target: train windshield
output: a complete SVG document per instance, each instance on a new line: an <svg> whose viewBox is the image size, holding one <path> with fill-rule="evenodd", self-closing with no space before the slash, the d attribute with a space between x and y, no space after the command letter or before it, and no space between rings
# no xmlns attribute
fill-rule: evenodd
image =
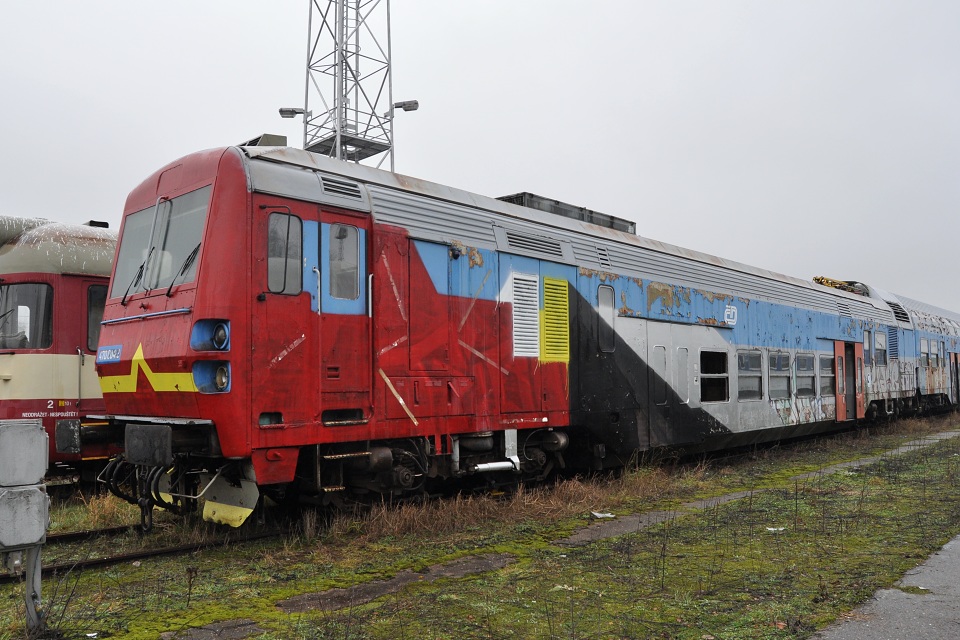
<svg viewBox="0 0 960 640"><path fill-rule="evenodd" d="M197 266L196 256L201 243L208 210L211 188L208 186L169 200L162 200L155 206L130 214L125 220L111 291L111 298L138 292L170 287L174 284L191 282L195 279Z"/></svg>
<svg viewBox="0 0 960 640"><path fill-rule="evenodd" d="M51 347L53 334L52 325L53 290L50 285L39 283L0 285L0 349L45 349Z"/></svg>

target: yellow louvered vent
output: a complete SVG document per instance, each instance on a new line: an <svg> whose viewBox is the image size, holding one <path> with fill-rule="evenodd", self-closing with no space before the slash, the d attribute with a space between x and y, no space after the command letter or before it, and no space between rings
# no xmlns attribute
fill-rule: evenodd
<svg viewBox="0 0 960 640"><path fill-rule="evenodd" d="M541 362L569 362L569 315L568 282L562 279L544 278L543 283L543 303L544 307L541 316Z"/></svg>

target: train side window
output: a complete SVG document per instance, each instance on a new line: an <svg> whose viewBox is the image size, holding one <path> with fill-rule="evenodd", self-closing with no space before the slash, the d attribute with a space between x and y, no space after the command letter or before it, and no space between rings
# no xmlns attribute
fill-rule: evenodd
<svg viewBox="0 0 960 640"><path fill-rule="evenodd" d="M885 332L876 331L875 335L874 352L874 363L879 366L887 366L887 336Z"/></svg>
<svg viewBox="0 0 960 640"><path fill-rule="evenodd" d="M770 399L785 399L790 398L792 394L791 383L790 354L783 352L774 352L769 355L769 374L770 378L769 389L769 395Z"/></svg>
<svg viewBox="0 0 960 640"><path fill-rule="evenodd" d="M357 227L341 224L332 224L330 230L329 273L330 295L339 299L356 300L360 295L359 246L359 235Z"/></svg>
<svg viewBox="0 0 960 640"><path fill-rule="evenodd" d="M268 220L268 287L270 292L274 293L294 295L302 292L302 221L298 217L283 213L271 213Z"/></svg>
<svg viewBox="0 0 960 640"><path fill-rule="evenodd" d="M53 289L49 284L35 283L0 285L0 349L45 349L52 346L53 330Z"/></svg>
<svg viewBox="0 0 960 640"><path fill-rule="evenodd" d="M941 341L940 344L939 355L940 353L940 365L944 367L948 366L947 365L947 358L946 351L945 342Z"/></svg>
<svg viewBox="0 0 960 640"><path fill-rule="evenodd" d="M836 356L837 385L836 388L838 393L841 395L845 394L844 360L843 356Z"/></svg>
<svg viewBox="0 0 960 640"><path fill-rule="evenodd" d="M705 351L700 352L701 393L700 402L725 402L729 400L729 390L728 357L726 351Z"/></svg>
<svg viewBox="0 0 960 640"><path fill-rule="evenodd" d="M598 336L599 348L601 352L613 352L615 349L615 333L614 324L615 320L614 291L612 287L603 285L599 287L598 292L599 311Z"/></svg>
<svg viewBox="0 0 960 640"><path fill-rule="evenodd" d="M107 285L90 285L87 290L87 350L97 352L101 326L107 294Z"/></svg>
<svg viewBox="0 0 960 640"><path fill-rule="evenodd" d="M738 351L737 355L738 363L738 400L761 400L763 396L762 355L760 351Z"/></svg>
<svg viewBox="0 0 960 640"><path fill-rule="evenodd" d="M820 396L835 396L836 392L836 376L834 362L834 357L827 355L821 355L819 359L820 363Z"/></svg>
<svg viewBox="0 0 960 640"><path fill-rule="evenodd" d="M871 351L872 342L871 339L872 336L870 331L864 331L863 346L864 361L865 365L869 366L872 364Z"/></svg>
<svg viewBox="0 0 960 640"><path fill-rule="evenodd" d="M921 338L921 349L920 362L921 366L929 366L930 362L929 345L927 338Z"/></svg>
<svg viewBox="0 0 960 640"><path fill-rule="evenodd" d="M796 377L796 393L797 397L809 398L816 396L816 380L815 359L813 355L807 354L798 354L795 359Z"/></svg>

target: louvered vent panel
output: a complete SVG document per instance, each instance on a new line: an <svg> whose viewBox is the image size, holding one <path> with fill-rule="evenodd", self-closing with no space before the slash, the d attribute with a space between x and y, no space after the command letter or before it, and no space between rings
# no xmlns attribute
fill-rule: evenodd
<svg viewBox="0 0 960 640"><path fill-rule="evenodd" d="M838 300L837 304L838 310L840 315L844 317L853 317L849 306L844 302L839 302Z"/></svg>
<svg viewBox="0 0 960 640"><path fill-rule="evenodd" d="M604 268L609 269L613 268L612 267L612 263L610 259L608 251L606 247L596 247L599 264Z"/></svg>
<svg viewBox="0 0 960 640"><path fill-rule="evenodd" d="M900 304L893 302L885 301L893 312L896 319L901 322L907 323L911 322L909 315L906 311Z"/></svg>
<svg viewBox="0 0 960 640"><path fill-rule="evenodd" d="M888 354L890 359L899 359L899 341L897 329L894 327L887 327L888 337Z"/></svg>
<svg viewBox="0 0 960 640"><path fill-rule="evenodd" d="M539 357L539 309L538 280L537 276L522 274L513 274L513 333L514 357Z"/></svg>
<svg viewBox="0 0 960 640"><path fill-rule="evenodd" d="M541 353L540 357L542 361L559 362L569 362L569 324L568 283L564 280L549 278L544 278L544 303Z"/></svg>
<svg viewBox="0 0 960 640"><path fill-rule="evenodd" d="M332 195L357 199L362 199L362 195L358 184L334 179L327 177L322 178L323 189L325 193Z"/></svg>
<svg viewBox="0 0 960 640"><path fill-rule="evenodd" d="M507 229L506 234L510 248L525 251L537 253L552 257L561 258L563 257L562 247L559 241L551 238L523 234Z"/></svg>

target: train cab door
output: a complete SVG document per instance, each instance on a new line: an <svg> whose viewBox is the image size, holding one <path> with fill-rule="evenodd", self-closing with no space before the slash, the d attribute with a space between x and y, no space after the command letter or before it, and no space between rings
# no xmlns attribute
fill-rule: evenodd
<svg viewBox="0 0 960 640"><path fill-rule="evenodd" d="M865 417L865 397L863 381L863 343L850 343L836 340L834 352L836 371L836 421L848 421Z"/></svg>
<svg viewBox="0 0 960 640"><path fill-rule="evenodd" d="M319 370L321 397L321 421L329 426L363 423L369 419L371 408L371 325L372 311L370 307L368 251L370 224L369 216L322 211L319 228L319 267L313 272L319 294L320 348Z"/></svg>

